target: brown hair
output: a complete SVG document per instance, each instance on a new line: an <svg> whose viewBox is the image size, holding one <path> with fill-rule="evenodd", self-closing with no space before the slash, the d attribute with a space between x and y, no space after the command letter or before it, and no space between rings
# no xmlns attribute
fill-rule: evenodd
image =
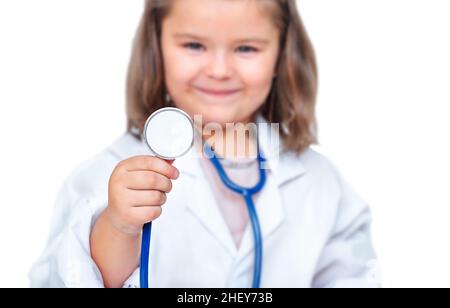
<svg viewBox="0 0 450 308"><path fill-rule="evenodd" d="M317 125L315 113L315 108L318 84L318 75L314 49L299 15L295 0L264 0L274 6L273 14L275 23L281 31L280 51L275 78L269 96L259 111L269 123L280 123L281 127L280 133L285 150L295 152L299 154L312 144L317 143ZM146 0L144 13L140 22L134 42L127 80L127 130L132 132L135 127L142 131L146 120L153 112L161 108L171 106L172 102L166 99L167 91L164 80L164 71L160 41L163 20L169 13L171 0Z"/></svg>

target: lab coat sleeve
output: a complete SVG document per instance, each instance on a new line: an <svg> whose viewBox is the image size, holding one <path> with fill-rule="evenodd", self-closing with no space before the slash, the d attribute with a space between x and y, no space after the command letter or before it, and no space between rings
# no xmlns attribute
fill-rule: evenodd
<svg viewBox="0 0 450 308"><path fill-rule="evenodd" d="M104 284L101 273L91 256L90 243L90 234L93 226L102 212L107 206L107 185L108 179L115 162L108 164L90 164L81 168L79 172L74 172L64 183L58 194L47 245L42 255L33 266L29 275L31 287L74 288L103 288ZM125 282L124 287L139 287L139 282L138 270Z"/></svg>
<svg viewBox="0 0 450 308"><path fill-rule="evenodd" d="M101 274L95 263L90 256L90 249L89 242L91 227L100 213L106 205L92 197L83 196L75 189L72 181L68 179L61 189L57 197L55 210L47 246L38 261L34 264L30 273L30 277L31 287L45 287L60 288L103 287L103 283Z"/></svg>
<svg viewBox="0 0 450 308"><path fill-rule="evenodd" d="M135 271L125 283L124 282L123 288L139 288L140 286L140 268L137 268Z"/></svg>
<svg viewBox="0 0 450 308"><path fill-rule="evenodd" d="M372 246L370 230L371 220L371 214L368 206L352 189L348 183L341 179L341 194L336 215L335 224L320 257L317 265L313 282L313 287L322 288L365 288L380 287L380 275L378 263Z"/></svg>

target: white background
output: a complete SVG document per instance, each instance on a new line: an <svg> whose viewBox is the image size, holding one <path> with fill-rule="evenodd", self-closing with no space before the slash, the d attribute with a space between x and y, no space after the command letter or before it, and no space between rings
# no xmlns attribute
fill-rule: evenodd
<svg viewBox="0 0 450 308"><path fill-rule="evenodd" d="M320 72L320 90L318 104L321 150L333 161L361 195L371 204L374 215L373 236L382 267L385 287L450 287L450 191L449 187L450 77L450 3L446 0L300 0L299 8L317 50ZM124 98L126 70L133 36L142 10L142 0L79 0L75 1L47 0L0 0L0 265L0 287L28 287L28 271L44 247L56 193L63 180L76 165L100 151L121 134L125 127Z"/></svg>

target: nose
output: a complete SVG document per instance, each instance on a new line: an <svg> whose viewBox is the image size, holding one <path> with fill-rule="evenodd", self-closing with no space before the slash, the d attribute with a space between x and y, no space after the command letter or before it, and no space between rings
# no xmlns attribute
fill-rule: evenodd
<svg viewBox="0 0 450 308"><path fill-rule="evenodd" d="M220 80L226 79L230 77L232 73L233 67L232 69L232 64L228 57L228 55L224 52L220 51L213 54L212 57L209 62L208 65L207 71L208 77Z"/></svg>

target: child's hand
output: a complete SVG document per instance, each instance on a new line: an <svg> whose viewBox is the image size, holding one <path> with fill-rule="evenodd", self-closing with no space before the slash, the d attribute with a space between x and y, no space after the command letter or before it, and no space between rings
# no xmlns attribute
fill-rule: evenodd
<svg viewBox="0 0 450 308"><path fill-rule="evenodd" d="M111 176L109 181L108 206L106 213L111 223L118 229L123 232L131 234L139 234L144 224L156 219L162 214L162 206L166 201L166 193L170 192L172 188L172 180L179 178L179 171L169 163L161 159L150 156L138 156L120 162L116 167Z"/></svg>

